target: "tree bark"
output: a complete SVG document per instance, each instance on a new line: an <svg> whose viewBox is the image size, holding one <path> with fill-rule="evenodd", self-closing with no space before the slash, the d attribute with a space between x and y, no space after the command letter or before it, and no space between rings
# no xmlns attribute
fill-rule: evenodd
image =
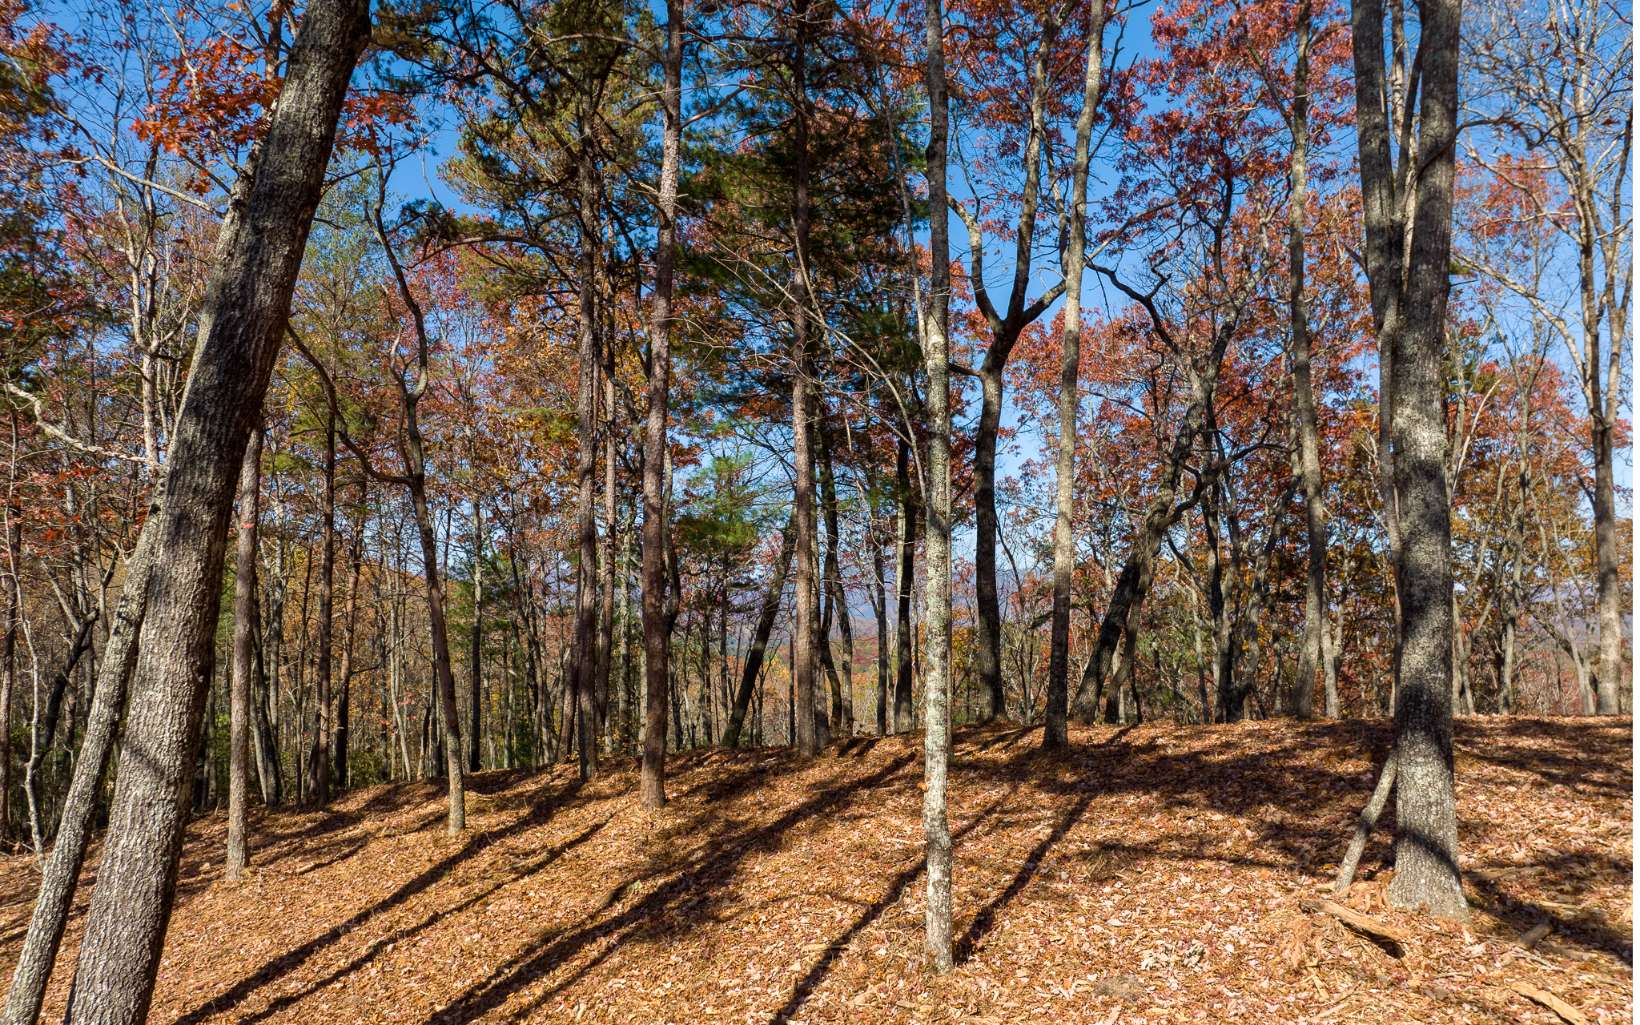
<svg viewBox="0 0 1640 1025"><path fill-rule="evenodd" d="M738 746L746 714L765 659L768 644L792 563L795 545L795 526L790 520L782 533L782 543L775 573L771 576L764 593L751 647L743 664L741 677L722 739L723 746L732 748Z"/></svg>
<svg viewBox="0 0 1640 1025"><path fill-rule="evenodd" d="M249 736L253 685L252 675L256 667L254 647L257 594L257 537L259 518L261 428L251 433L241 471L238 502L240 520L237 533L232 676L230 686L229 789L225 878L236 882L249 862L247 822Z"/></svg>
<svg viewBox="0 0 1640 1025"><path fill-rule="evenodd" d="M674 268L678 239L676 213L679 158L682 131L681 86L684 4L679 0L667 0L666 51L663 63L662 112L662 154L656 202L657 224L654 291L650 313L650 349L647 416L644 441L642 580L642 614L645 651L645 720L639 794L643 807L657 809L665 805L664 768L670 624L667 607L666 537L669 531L665 486L668 440L668 412Z"/></svg>
<svg viewBox="0 0 1640 1025"><path fill-rule="evenodd" d="M926 7L926 76L931 122L927 164L929 192L931 275L927 312L922 318L923 358L928 390L926 399L929 424L926 467L925 536L927 566L924 707L925 728L923 821L926 839L925 945L932 966L937 973L952 968L952 845L946 806L947 764L950 752L949 671L951 640L951 501L949 351L947 336L950 295L948 217L946 213L947 103L943 42L943 17L941 0L928 0Z"/></svg>
<svg viewBox="0 0 1640 1025"><path fill-rule="evenodd" d="M897 445L896 480L899 498L896 586L895 675L893 727L895 732L906 732L913 728L913 634L912 615L916 529L919 517L918 505L909 474L909 445L903 440Z"/></svg>
<svg viewBox="0 0 1640 1025"><path fill-rule="evenodd" d="M815 675L818 633L815 492L813 435L814 415L813 386L814 370L810 339L810 323L815 296L811 288L808 263L810 230L809 101L807 89L807 49L810 33L808 0L796 0L793 19L792 86L795 109L793 120L793 225L796 268L796 302L792 317L791 396L795 479L793 520L796 537L794 685L796 689L797 751L802 757L814 757L824 740L816 698Z"/></svg>
<svg viewBox="0 0 1640 1025"><path fill-rule="evenodd" d="M1294 714L1301 719L1312 718L1315 675L1325 661L1327 522L1314 390L1311 371L1312 350L1305 295L1305 220L1309 124L1309 58L1311 43L1311 2L1302 0L1297 11L1294 93L1289 121L1293 143L1289 169L1290 187L1288 224L1289 294L1289 357L1292 382L1292 411L1297 444L1296 458L1305 501L1307 570L1305 596L1305 625L1293 697ZM1324 710L1329 719L1339 715L1335 676L1329 673L1324 680Z"/></svg>
<svg viewBox="0 0 1640 1025"><path fill-rule="evenodd" d="M306 768L308 778L307 801L319 806L327 805L330 795L331 686L333 673L335 529L336 413L332 409L327 411L321 516L321 550L317 605L314 737Z"/></svg>
<svg viewBox="0 0 1640 1025"><path fill-rule="evenodd" d="M1102 42L1105 19L1104 0L1092 0L1089 16L1089 38L1081 109L1076 123L1069 204L1070 238L1063 262L1065 304L1062 319L1062 358L1057 407L1058 423L1056 462L1055 519L1053 538L1053 586L1050 635L1050 661L1045 710L1043 746L1048 749L1063 748L1068 742L1067 726L1071 612L1075 551L1073 528L1075 458L1081 330L1081 287L1086 255L1086 194L1093 122L1102 91Z"/></svg>
<svg viewBox="0 0 1640 1025"><path fill-rule="evenodd" d="M578 438L576 515L578 536L578 555L576 567L576 610L572 661L578 720L578 768L582 780L595 779L598 773L596 685L597 641L595 636L597 613L597 543L596 512L598 331L596 324L597 246L602 242L598 224L598 170L587 140L579 157L578 175L579 215L582 256L579 287L578 353L579 368L576 407Z"/></svg>
<svg viewBox="0 0 1640 1025"><path fill-rule="evenodd" d="M1415 64L1421 71L1413 195L1402 196L1390 154L1391 124L1386 108L1382 0L1355 0L1352 12L1358 139L1367 240L1366 265L1381 353L1389 356L1393 402L1389 433L1393 444L1392 495L1384 511L1398 525L1400 545L1396 547L1396 591L1400 602L1399 656L1395 682L1395 748L1397 752L1395 874L1388 896L1393 905L1460 919L1468 914L1460 880L1452 743L1452 640L1450 503L1445 470L1447 455L1442 364L1449 283L1460 20L1458 0L1420 0L1420 36Z"/></svg>
<svg viewBox="0 0 1640 1025"><path fill-rule="evenodd" d="M291 294L323 183L348 80L369 36L369 8L363 0L313 0L304 13L266 136L255 155L241 214L229 216L217 246L217 264L206 285L198 344L163 480L163 502L144 527L155 535L146 614L142 621L123 748L144 756L122 760L96 888L86 922L68 1016L71 1025L135 1025L147 1015L164 934L173 902L191 771L196 761L202 712L213 652L228 522L248 436L258 421L271 370L288 321Z"/></svg>
<svg viewBox="0 0 1640 1025"><path fill-rule="evenodd" d="M468 747L468 770L475 773L479 771L481 762L482 688L483 678L482 667L483 581L483 517L481 500L475 496L473 500L473 520L474 538L472 559L473 597L473 620L470 639L469 668L470 709Z"/></svg>
<svg viewBox="0 0 1640 1025"><path fill-rule="evenodd" d="M126 575L111 630L104 647L85 732L59 822L55 844L47 860L24 942L13 974L4 1014L5 1025L32 1025L37 1019L78 883L102 782L114 745L128 684L137 656L137 635L147 610L151 549L158 546L158 533L145 528L126 564ZM157 496L148 509L151 518L158 507Z"/></svg>

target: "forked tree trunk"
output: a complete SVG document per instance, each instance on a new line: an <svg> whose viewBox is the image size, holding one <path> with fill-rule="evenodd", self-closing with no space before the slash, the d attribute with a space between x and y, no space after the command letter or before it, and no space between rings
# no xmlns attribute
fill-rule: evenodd
<svg viewBox="0 0 1640 1025"><path fill-rule="evenodd" d="M1388 358L1391 380L1392 498L1385 513L1399 525L1395 586L1400 606L1394 742L1397 753L1395 875L1388 894L1392 904L1461 919L1468 911L1460 880L1452 742L1452 584L1450 560L1450 504L1445 471L1447 452L1442 368L1449 282L1460 23L1459 0L1420 0L1420 34L1415 64L1421 69L1416 153L1401 153L1401 161L1415 160L1411 197L1404 196L1390 147L1393 129L1386 105L1382 0L1355 0L1352 13L1358 140L1367 242L1365 256L1381 359Z"/></svg>

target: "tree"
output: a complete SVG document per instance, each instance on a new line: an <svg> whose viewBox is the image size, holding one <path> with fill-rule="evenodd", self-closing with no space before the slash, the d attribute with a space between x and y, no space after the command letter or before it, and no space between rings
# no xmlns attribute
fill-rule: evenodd
<svg viewBox="0 0 1640 1025"><path fill-rule="evenodd" d="M1065 305L1062 315L1063 351L1059 384L1054 533L1053 538L1053 603L1051 617L1050 662L1043 745L1048 748L1064 747L1067 742L1066 722L1070 652L1071 597L1075 547L1072 530L1079 373L1081 357L1081 286L1087 247L1086 196L1093 123L1103 90L1104 0L1092 0L1089 11L1086 71L1080 112L1077 119L1072 160L1069 206L1070 236L1063 263Z"/></svg>
<svg viewBox="0 0 1640 1025"><path fill-rule="evenodd" d="M1352 14L1358 140L1366 239L1365 259L1383 377L1381 406L1390 444L1384 448L1389 500L1385 503L1400 608L1395 709L1396 872L1388 896L1395 905L1461 919L1468 912L1460 881L1452 741L1452 619L1451 538L1442 365L1446 338L1455 157L1460 11L1452 0L1420 0L1415 76L1409 73L1400 6L1392 7L1393 48L1386 71L1384 39L1385 8L1380 0L1354 0ZM1417 103L1415 144L1394 126L1414 123L1408 109ZM1399 155L1392 158L1392 140L1398 139Z"/></svg>
<svg viewBox="0 0 1640 1025"><path fill-rule="evenodd" d="M668 531L666 497L669 398L675 259L680 238L677 228L678 175L683 123L681 105L683 46L683 0L668 0L662 100L662 157L657 192L657 229L654 290L651 299L648 407L644 439L642 586L642 609L645 661L645 710L641 775L641 801L646 808L658 808L665 804L664 768L669 646L671 623L667 608L666 541Z"/></svg>
<svg viewBox="0 0 1640 1025"><path fill-rule="evenodd" d="M349 77L369 38L368 5L354 0L316 0L305 12L280 95L246 184L222 229L188 390L161 488L162 498L143 529L153 553L146 586L150 606L142 620L131 684L132 706L123 734L127 748L148 754L123 766L112 799L108 839L80 950L69 1021L138 1023L146 1017L162 940L172 905L189 778L199 742L198 723L208 681L227 526L245 447L256 421L289 313L290 299L311 219L316 209Z"/></svg>
<svg viewBox="0 0 1640 1025"><path fill-rule="evenodd" d="M926 7L926 84L931 115L926 171L929 189L931 273L925 308L919 309L924 369L927 382L926 409L929 422L924 472L926 569L926 607L924 713L925 728L923 821L926 837L926 885L925 948L935 970L942 973L952 968L952 844L946 808L947 767L950 753L951 549L951 430L948 333L950 290L948 220L945 216L948 100L944 53L944 21L941 0L928 0Z"/></svg>
<svg viewBox="0 0 1640 1025"><path fill-rule="evenodd" d="M1622 711L1623 623L1614 466L1632 285L1632 210L1629 200L1632 141L1632 34L1630 22L1615 6L1594 0L1522 7L1495 2L1480 5L1466 54L1473 98L1467 101L1495 128L1501 152L1484 154L1471 144L1468 153L1524 202L1523 216L1547 226L1571 249L1576 279L1576 310L1568 316L1558 280L1547 289L1510 267L1483 261L1483 271L1525 302L1556 332L1577 371L1588 419L1599 638L1598 712L1611 715Z"/></svg>

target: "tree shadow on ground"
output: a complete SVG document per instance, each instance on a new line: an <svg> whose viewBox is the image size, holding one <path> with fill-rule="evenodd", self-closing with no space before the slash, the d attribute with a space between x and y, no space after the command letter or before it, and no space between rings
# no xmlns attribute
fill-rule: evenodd
<svg viewBox="0 0 1640 1025"><path fill-rule="evenodd" d="M407 903L439 882L470 857L485 847L547 820L560 808L574 801L581 788L579 781L573 781L561 790L539 795L532 812L496 830L472 833L461 847L408 880L382 901L360 910L340 924L281 955L177 1020L177 1025L196 1025L212 1015L233 1009L263 986L276 982L349 934L385 913ZM597 832L595 827L567 844L545 854L539 868ZM438 912L416 928L416 932L443 915ZM363 958L350 965L348 970L355 970L369 959ZM372 947L371 956L385 947L384 943ZM282 1008L294 1000L280 1002Z"/></svg>

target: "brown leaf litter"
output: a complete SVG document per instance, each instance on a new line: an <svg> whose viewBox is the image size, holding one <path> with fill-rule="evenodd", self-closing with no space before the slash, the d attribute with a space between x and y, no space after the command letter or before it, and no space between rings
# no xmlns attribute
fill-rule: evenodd
<svg viewBox="0 0 1640 1025"><path fill-rule="evenodd" d="M723 1023L1427 1023L1632 1021L1632 727L1629 721L1498 718L1460 722L1457 743L1463 865L1473 914L1468 924L1442 923L1385 907L1387 834L1376 835L1351 894L1327 911L1330 877L1389 740L1383 723L1100 727L1073 731L1074 750L1062 759L1038 754L1039 730L962 729L951 777L958 968L941 978L923 969L919 738L855 739L806 764L784 751L687 753L671 760L670 807L656 815L639 810L629 761L584 786L567 769L474 776L465 836L446 838L439 788L425 783L354 792L326 812L256 814L252 871L239 886L220 880L223 819L210 817L191 828L150 1021L161 1024L542 1022ZM9 974L37 881L30 857L0 860L0 951ZM45 1013L60 1016L81 924L72 922ZM1400 942L1375 942L1370 925Z"/></svg>

